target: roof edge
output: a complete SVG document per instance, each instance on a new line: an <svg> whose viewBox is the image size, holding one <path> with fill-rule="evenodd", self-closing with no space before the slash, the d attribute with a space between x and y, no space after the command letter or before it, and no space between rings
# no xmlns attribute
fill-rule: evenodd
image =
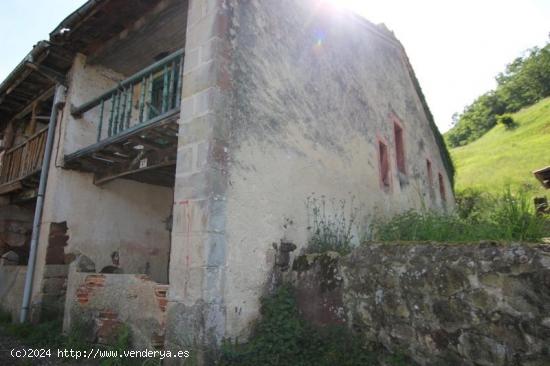
<svg viewBox="0 0 550 366"><path fill-rule="evenodd" d="M63 20L60 23L50 34L50 40L54 40L60 35L61 35L63 30L66 29L72 30L75 25L79 22L87 17L99 4L104 2L106 0L89 0L81 6L70 14Z"/></svg>
<svg viewBox="0 0 550 366"><path fill-rule="evenodd" d="M0 85L0 100L2 99L2 95L5 91L9 89L10 85L15 81L20 74L22 72L26 69L26 65L28 62L32 62L41 54L45 51L52 46L50 42L43 40L35 44L32 49L23 59L8 75Z"/></svg>
<svg viewBox="0 0 550 366"><path fill-rule="evenodd" d="M427 118L440 152L443 163L448 175L449 180L454 192L455 168L450 153L442 135L437 126L419 82L417 78L409 58L401 42L396 37L396 41L400 44L411 80L423 107L426 118Z"/></svg>

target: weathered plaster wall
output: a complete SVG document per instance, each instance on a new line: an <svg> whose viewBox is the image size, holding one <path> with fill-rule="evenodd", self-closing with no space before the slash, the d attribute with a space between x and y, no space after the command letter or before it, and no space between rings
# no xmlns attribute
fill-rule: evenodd
<svg viewBox="0 0 550 366"><path fill-rule="evenodd" d="M550 357L550 244L503 244L486 242L477 244L422 244L408 243L364 244L346 257L326 255L313 255L301 257L293 264L293 277L297 287L298 302L306 318L318 324L345 324L369 341L381 343L390 350L403 352L422 365L548 365Z"/></svg>
<svg viewBox="0 0 550 366"><path fill-rule="evenodd" d="M353 17L326 12L317 1L197 1L191 1L188 15L174 207L168 315L167 346L173 348L200 343L219 343L224 336L246 335L248 323L257 316L259 301L274 260L272 243L287 238L299 243L306 243L306 198L313 193L337 199L355 197L355 204L365 214L391 214L412 208L431 207L442 209L442 201L431 198L427 181L426 158L432 161L435 184L439 171L443 174L448 194L448 209L454 205L450 187L434 137L410 77L402 48L389 34ZM404 130L407 174L399 176L396 172L391 115L397 116ZM378 139L385 140L390 151L391 189L385 193L379 182L377 147Z"/></svg>
<svg viewBox="0 0 550 366"><path fill-rule="evenodd" d="M137 349L152 349L164 345L164 334L167 286L156 283L141 275L107 274L94 274L77 272L77 266L71 266L65 310L64 329L68 330L73 327L83 329L90 340L102 343L112 343L116 338L123 324L130 327L133 345Z"/></svg>
<svg viewBox="0 0 550 366"><path fill-rule="evenodd" d="M81 54L77 54L70 72L70 82L68 94L67 103L75 106L79 106L92 100L96 97L106 92L116 86L117 82L124 80L124 75L117 73L112 70L100 65L88 65L86 56ZM62 146L64 154L69 154L93 144L97 141L97 133L100 108L94 108L82 115L82 118L74 118L69 112L69 108L62 118L65 122L62 126L62 133L64 137ZM111 109L111 103L106 103L104 112L105 120L108 121ZM107 136L108 123L105 122L103 128L103 137Z"/></svg>
<svg viewBox="0 0 550 366"><path fill-rule="evenodd" d="M450 186L434 136L409 74L403 50L390 33L349 14L343 14L319 1L242 1L233 8L233 37L232 69L233 105L225 116L231 121L229 149L229 181L226 196L227 201L225 305L227 309L226 336L237 336L247 332L245 325L257 316L258 302L273 262L272 243L285 238L297 243L306 243L308 222L305 201L312 194L330 199L346 199L349 207L352 196L361 215L389 215L413 208L433 207L440 210L444 206L438 196L437 173L443 173L450 209L454 204ZM397 117L404 131L406 175L397 172L393 122L392 115ZM379 174L378 148L379 139L388 145L392 186L387 190L382 189ZM425 159L431 159L434 176L435 200L430 195Z"/></svg>

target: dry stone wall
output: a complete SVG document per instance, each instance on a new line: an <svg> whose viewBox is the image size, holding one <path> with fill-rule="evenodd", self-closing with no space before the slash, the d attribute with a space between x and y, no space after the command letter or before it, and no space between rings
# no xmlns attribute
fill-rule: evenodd
<svg viewBox="0 0 550 366"><path fill-rule="evenodd" d="M364 244L346 258L333 254L311 255L298 257L293 264L292 278L296 282L299 305L306 318L318 324L345 323L369 341L380 343L392 351L402 352L422 365L550 365L550 244L505 244L493 242L483 242L476 244L392 243L384 244Z"/></svg>

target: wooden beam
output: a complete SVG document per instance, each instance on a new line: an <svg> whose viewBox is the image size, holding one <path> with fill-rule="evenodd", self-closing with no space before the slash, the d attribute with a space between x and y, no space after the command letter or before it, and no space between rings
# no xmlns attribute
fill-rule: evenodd
<svg viewBox="0 0 550 366"><path fill-rule="evenodd" d="M33 70L31 69L27 69L22 72L22 73L20 77L6 90L6 95L10 94L13 90L31 74ZM43 52L38 59L33 61L39 64L47 57L47 52Z"/></svg>
<svg viewBox="0 0 550 366"><path fill-rule="evenodd" d="M42 102L47 99L53 96L55 92L55 86L52 86L43 92L26 106L23 110L16 114L9 122L22 119L27 114L32 112L33 107L34 103L37 103Z"/></svg>
<svg viewBox="0 0 550 366"><path fill-rule="evenodd" d="M109 154L106 150L101 151L103 152L96 152L91 156L95 158L97 158L96 157L101 159L108 160L114 163L120 163L125 164L128 160L128 158L117 156L113 154Z"/></svg>
<svg viewBox="0 0 550 366"><path fill-rule="evenodd" d="M4 195L21 189L23 188L21 181L17 181L9 183L0 186L0 195Z"/></svg>
<svg viewBox="0 0 550 366"><path fill-rule="evenodd" d="M127 167L121 167L117 169L114 169L106 174L96 174L94 180L94 184L101 185L118 178L127 177L135 173L147 171L163 167L171 166L176 164L176 159L169 159L150 162L148 158L145 158L140 160L148 159L147 163L148 165L140 168L139 166L131 168Z"/></svg>
<svg viewBox="0 0 550 366"><path fill-rule="evenodd" d="M28 129L29 134L33 135L36 131L37 121L37 115L39 106L39 102L36 101L32 103L32 107L31 118L30 123Z"/></svg>
<svg viewBox="0 0 550 366"><path fill-rule="evenodd" d="M147 148L155 150L163 149L167 147L166 146L143 138L139 136L133 136L128 140L132 141L136 145L142 145Z"/></svg>
<svg viewBox="0 0 550 366"><path fill-rule="evenodd" d="M34 63L30 62L26 62L26 66L36 71L51 81L55 83L58 83L62 85L67 85L66 79L64 75L48 67Z"/></svg>
<svg viewBox="0 0 550 366"><path fill-rule="evenodd" d="M176 163L177 151L177 146L171 146L159 151L146 151L142 150L134 159L126 161L126 164L120 164L102 172L97 172L95 178L94 183L98 185L102 184L111 180L130 175L136 173L173 165Z"/></svg>

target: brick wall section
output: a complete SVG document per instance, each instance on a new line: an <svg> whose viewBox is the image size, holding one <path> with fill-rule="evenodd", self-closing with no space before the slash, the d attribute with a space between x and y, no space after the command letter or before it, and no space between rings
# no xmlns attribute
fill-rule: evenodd
<svg viewBox="0 0 550 366"><path fill-rule="evenodd" d="M101 344L112 344L116 342L117 336L123 324L118 318L118 314L114 311L110 310L105 310L100 312L96 320L97 332L97 342Z"/></svg>
<svg viewBox="0 0 550 366"><path fill-rule="evenodd" d="M82 306L88 303L95 290L98 288L104 287L105 279L105 275L88 275L84 283L79 286L76 292L77 300Z"/></svg>
<svg viewBox="0 0 550 366"><path fill-rule="evenodd" d="M86 336L103 344L114 344L122 326L127 326L131 334L133 346L137 349L164 349L167 306L167 294L169 286L156 283L144 275L118 274L87 274L77 271L73 268L70 275L68 294L69 300L66 311L68 315L65 325L65 330L68 331L72 325L84 319L90 322Z"/></svg>
<svg viewBox="0 0 550 366"><path fill-rule="evenodd" d="M158 285L156 286L155 287L155 294L159 307L163 313L166 311L167 303L167 294L169 287L168 285Z"/></svg>
<svg viewBox="0 0 550 366"><path fill-rule="evenodd" d="M46 265L53 264L65 264L65 255L64 250L65 246L67 246L69 238L67 234L68 229L66 221L59 223L50 223L50 230L48 240L48 247L46 257Z"/></svg>

